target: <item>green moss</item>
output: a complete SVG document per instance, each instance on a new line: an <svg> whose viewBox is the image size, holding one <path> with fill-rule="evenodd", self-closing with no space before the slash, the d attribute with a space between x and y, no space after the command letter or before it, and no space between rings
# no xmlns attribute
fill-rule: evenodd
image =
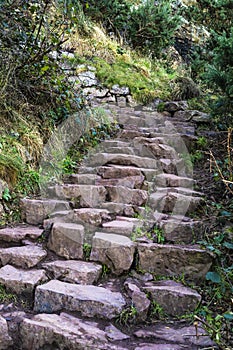
<svg viewBox="0 0 233 350"><path fill-rule="evenodd" d="M168 74L164 68L158 65L153 64L146 59L140 60L142 59L125 61L125 58L120 56L111 64L100 58L95 58L94 63L97 70L97 77L103 84L109 88L116 84L120 86L128 86L134 99L139 102L144 103L148 103L157 97L164 99L168 99L171 93L169 82L175 74Z"/></svg>

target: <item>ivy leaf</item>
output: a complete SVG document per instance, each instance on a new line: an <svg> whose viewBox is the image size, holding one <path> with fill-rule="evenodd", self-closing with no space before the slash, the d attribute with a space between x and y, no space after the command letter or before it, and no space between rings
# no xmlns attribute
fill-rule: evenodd
<svg viewBox="0 0 233 350"><path fill-rule="evenodd" d="M224 241L223 246L229 249L233 249L233 244L229 242L225 242Z"/></svg>
<svg viewBox="0 0 233 350"><path fill-rule="evenodd" d="M224 210L220 212L221 216L231 217L232 215L232 213Z"/></svg>
<svg viewBox="0 0 233 350"><path fill-rule="evenodd" d="M228 320L232 321L233 319L233 312L230 312L226 313L223 315L226 320Z"/></svg>
<svg viewBox="0 0 233 350"><path fill-rule="evenodd" d="M221 276L216 272L208 272L206 275L206 280L208 280L214 283L221 283Z"/></svg>

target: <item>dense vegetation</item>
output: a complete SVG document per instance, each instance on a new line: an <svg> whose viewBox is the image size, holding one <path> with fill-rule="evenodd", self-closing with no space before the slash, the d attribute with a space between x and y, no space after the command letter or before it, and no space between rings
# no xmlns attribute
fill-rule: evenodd
<svg viewBox="0 0 233 350"><path fill-rule="evenodd" d="M189 105L212 113L214 131L222 131L217 141L206 136L200 137L197 146L199 151L194 151L193 158L203 165L211 161L210 180L215 188L217 201L207 200L205 216L211 221L213 217L217 218L217 225L210 229L202 243L217 255L215 267L208 276L203 290L207 301L205 307L197 311L199 318L204 317L207 323L207 328L218 343L227 346L227 334L231 331L230 324L233 318L230 298L232 291L233 264L231 255L232 249L232 205L233 183L232 166L233 76L233 0L208 0L190 1L162 0L158 1L106 0L95 1L89 0L2 0L0 6L0 178L4 180L2 187L2 204L4 208L0 223L3 227L7 222L19 219L18 204L19 196L37 193L42 181L39 164L44 145L52 133L72 114L79 111L77 122L83 124L83 134L68 154L64 154L60 159L59 168L53 169L53 174L46 174L51 177L62 172L72 172L89 147L96 145L101 138L109 136L116 129L103 116L101 111L92 111L87 106L81 90L75 90L68 80L58 54L66 47L72 47L76 53L74 64L82 63L94 65L99 79L108 87L116 84L129 86L133 96L139 103L147 103L159 98L163 100L184 98L189 100ZM174 63L174 45L181 54L178 63ZM185 44L185 56L179 48L176 42Z"/></svg>

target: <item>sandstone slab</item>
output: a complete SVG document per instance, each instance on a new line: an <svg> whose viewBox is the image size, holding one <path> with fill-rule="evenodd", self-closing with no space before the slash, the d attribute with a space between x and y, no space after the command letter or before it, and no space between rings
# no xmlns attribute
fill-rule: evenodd
<svg viewBox="0 0 233 350"><path fill-rule="evenodd" d="M169 276L184 275L191 280L196 280L203 279L210 268L212 264L213 259L213 255L207 251L202 249L190 246L163 245L159 244L148 244L142 243L138 244L139 262L139 268L146 271L155 273L159 275Z"/></svg>
<svg viewBox="0 0 233 350"><path fill-rule="evenodd" d="M60 222L53 224L52 230L50 234L48 244L48 248L53 251L58 255L66 258L67 259L82 259L83 255L84 232L84 228L82 225L70 223L65 223Z"/></svg>
<svg viewBox="0 0 233 350"><path fill-rule="evenodd" d="M135 227L135 224L132 222L125 221L121 220L115 220L113 221L107 222L102 224L102 228L103 227L105 232L118 234L121 235L129 237L131 236Z"/></svg>
<svg viewBox="0 0 233 350"><path fill-rule="evenodd" d="M23 199L21 202L22 206L23 214L27 223L34 225L42 224L45 219L52 213L58 211L69 210L70 206L69 202L60 200L50 199Z"/></svg>
<svg viewBox="0 0 233 350"><path fill-rule="evenodd" d="M0 261L2 266L4 266L8 264L13 265L24 268L30 268L36 266L42 259L46 257L47 253L45 250L38 246L34 245L28 245L26 246L17 247L5 248L1 248L0 251Z"/></svg>
<svg viewBox="0 0 233 350"><path fill-rule="evenodd" d="M95 174L72 174L67 176L66 176L64 180L65 183L74 184L92 185L95 185L97 180L101 179L99 178L101 177Z"/></svg>
<svg viewBox="0 0 233 350"><path fill-rule="evenodd" d="M142 329L138 330L133 334L138 338L147 339L151 342L151 339L156 340L156 342L160 342L165 341L166 343L169 338L169 342L173 344L174 348L179 345L179 349L196 349L209 348L213 349L218 348L210 338L205 330L198 324L197 329L194 325L190 326L183 326L173 327L172 325L168 326L167 324L158 324L152 328L144 327Z"/></svg>
<svg viewBox="0 0 233 350"><path fill-rule="evenodd" d="M194 241L195 238L198 238L202 230L202 224L200 221L196 221L189 219L189 221L183 221L182 218L170 217L169 219L158 221L157 226L163 230L164 237L167 242L181 243L190 244Z"/></svg>
<svg viewBox="0 0 233 350"><path fill-rule="evenodd" d="M1 315L0 317L0 350L7 350L13 343L12 339L9 334L7 322Z"/></svg>
<svg viewBox="0 0 233 350"><path fill-rule="evenodd" d="M61 315L51 314L43 314L37 315L30 319L26 318L23 321L20 326L20 335L22 342L22 346L24 350L38 350L42 348L51 349L55 347L57 349L82 350L126 350L109 342L105 331L101 330L96 322L88 322L64 313L59 314Z"/></svg>
<svg viewBox="0 0 233 350"><path fill-rule="evenodd" d="M50 282L36 287L35 298L34 311L42 313L42 312L51 313L64 309L68 311L76 311L87 317L96 317L108 319L112 319L121 313L125 305L125 301L120 292L112 292L105 288L88 285L80 285L67 283L56 280L51 280Z"/></svg>
<svg viewBox="0 0 233 350"><path fill-rule="evenodd" d="M137 316L137 321L144 321L146 320L149 309L151 303L146 294L140 290L141 289L134 284L128 281L127 280L124 284L124 286L126 289L132 301L133 306L136 308L137 313L136 318Z"/></svg>
<svg viewBox="0 0 233 350"><path fill-rule="evenodd" d="M25 239L36 239L40 237L43 231L43 230L38 228L34 226L28 226L24 225L26 226L20 226L11 228L11 227L0 229L0 241L11 242L19 242Z"/></svg>
<svg viewBox="0 0 233 350"><path fill-rule="evenodd" d="M91 255L90 259L94 261L98 261L107 265L111 269L113 273L119 275L129 270L133 262L135 249L135 245L129 238L119 235L107 233L97 232L93 238Z"/></svg>
<svg viewBox="0 0 233 350"><path fill-rule="evenodd" d="M167 187L185 187L192 188L194 181L193 179L185 177L181 177L173 174L168 174L162 173L164 174L157 175L155 179L155 182L156 186Z"/></svg>
<svg viewBox="0 0 233 350"><path fill-rule="evenodd" d="M109 340L114 341L120 341L125 340L130 338L131 337L123 333L113 325L111 324L105 328L106 335Z"/></svg>
<svg viewBox="0 0 233 350"><path fill-rule="evenodd" d="M109 214L121 215L125 215L131 217L135 215L135 206L129 204L119 203L109 202L105 202L107 203L102 203L101 208L106 209L111 213ZM142 208L141 206L140 208Z"/></svg>
<svg viewBox="0 0 233 350"><path fill-rule="evenodd" d="M99 278L101 274L102 270L102 266L95 263L80 261L73 260L69 260L63 261L58 260L56 261L50 262L43 264L43 268L52 275L52 279L59 279L66 282L81 284L92 284L96 282Z"/></svg>
<svg viewBox="0 0 233 350"><path fill-rule="evenodd" d="M97 153L91 160L90 158L90 165L92 166L96 166L110 164L116 164L130 166L136 166L140 168L143 168L156 169L158 165L158 162L154 159L146 157L142 157L134 155L120 154L101 153Z"/></svg>
<svg viewBox="0 0 233 350"><path fill-rule="evenodd" d="M131 166L103 166L99 168L98 169L98 174L100 174L103 178L104 179L121 178L138 176L142 176L142 174L141 170L135 167Z"/></svg>
<svg viewBox="0 0 233 350"><path fill-rule="evenodd" d="M106 188L108 192L108 196L110 201L112 202L130 204L140 206L146 203L147 199L148 199L148 195L146 191L137 189L131 189L121 186L107 186Z"/></svg>
<svg viewBox="0 0 233 350"><path fill-rule="evenodd" d="M143 176L145 177L147 181L152 181L155 175L162 172L157 168L153 169L147 168L137 168L136 166L132 166L118 165L112 164L108 166L102 166L97 169L98 174L99 174L105 179L117 178L121 178L133 176Z"/></svg>
<svg viewBox="0 0 233 350"><path fill-rule="evenodd" d="M111 220L111 217L108 210L95 208L78 208L80 209L75 209L66 216L65 220L70 222L83 224L83 225L87 224L95 226L100 226L103 222Z"/></svg>
<svg viewBox="0 0 233 350"><path fill-rule="evenodd" d="M195 291L190 288L184 286L180 283L177 283L171 280L165 281L160 281L152 283L147 283L145 287L143 288L146 292L150 293L151 299L161 306L164 312L169 315L176 316L181 316L187 313L193 312L201 301L201 296Z"/></svg>
<svg viewBox="0 0 233 350"><path fill-rule="evenodd" d="M58 185L49 188L49 193L50 191L51 195L61 199L78 199L81 207L98 207L98 205L104 201L105 201L106 195L107 192L103 186L87 185L83 185L68 184L64 185Z"/></svg>
<svg viewBox="0 0 233 350"><path fill-rule="evenodd" d="M130 176L122 178L103 179L97 181L98 186L99 185L106 186L123 186L132 189L140 189L143 185L143 184L145 177L142 175L138 176Z"/></svg>
<svg viewBox="0 0 233 350"><path fill-rule="evenodd" d="M46 281L47 281L47 278L44 270L25 270L16 268L10 265L6 265L0 269L0 283L6 287L8 289L14 292L19 294L24 293L28 293L32 294L34 290L34 289L37 285Z"/></svg>
<svg viewBox="0 0 233 350"><path fill-rule="evenodd" d="M153 193L149 196L149 204L151 207L159 212L168 213L173 213L173 215L184 215L187 213L193 212L200 203L201 203L202 199L201 197L194 197L191 195L186 195L176 192L170 192L166 193L161 191Z"/></svg>
<svg viewBox="0 0 233 350"><path fill-rule="evenodd" d="M179 345L175 344L159 344L147 343L143 343L138 347L136 347L135 350L180 350L185 349Z"/></svg>

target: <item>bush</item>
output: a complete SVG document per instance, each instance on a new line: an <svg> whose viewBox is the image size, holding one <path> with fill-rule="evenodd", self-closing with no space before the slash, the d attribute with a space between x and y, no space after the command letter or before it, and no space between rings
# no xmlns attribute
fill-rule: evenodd
<svg viewBox="0 0 233 350"><path fill-rule="evenodd" d="M77 108L77 100L66 79L58 62L54 57L53 53L61 50L62 46L68 39L67 35L75 28L76 21L74 21L75 15L71 1L67 1L65 7L63 2L59 1L33 1L18 0L13 2L6 0L1 2L0 7L0 70L1 74L0 85L0 98L1 96L0 108L1 116L13 120L26 115L36 116L42 119L52 110L55 112L49 116L56 115L56 122L59 122L65 118L70 110ZM61 104L66 107L62 110L57 107Z"/></svg>
<svg viewBox="0 0 233 350"><path fill-rule="evenodd" d="M153 0L141 1L135 2L127 0L120 1L116 0L115 1L101 0L97 2L90 0L88 1L81 1L85 13L92 18L92 19L102 23L109 33L113 33L118 36L119 40L123 38L126 43L139 50L151 54L153 57L160 56L161 50L169 46L173 42L174 33L181 23L181 19L179 15L175 14L172 8L172 1L168 0L161 0L158 4Z"/></svg>
<svg viewBox="0 0 233 350"><path fill-rule="evenodd" d="M229 35L225 32L221 35L214 34L214 38L216 43L216 47L212 50L213 56L212 63L206 66L206 71L203 76L208 86L210 86L218 95L217 100L212 103L212 109L213 113L217 118L218 123L224 127L232 125L233 117L233 27L231 27L231 31Z"/></svg>
<svg viewBox="0 0 233 350"><path fill-rule="evenodd" d="M154 58L154 56L160 57L162 49L169 47L173 41L175 32L181 23L181 17L173 12L171 1L163 0L157 3L152 0L148 0L139 6L132 9L128 27L128 39L133 47L151 54Z"/></svg>

